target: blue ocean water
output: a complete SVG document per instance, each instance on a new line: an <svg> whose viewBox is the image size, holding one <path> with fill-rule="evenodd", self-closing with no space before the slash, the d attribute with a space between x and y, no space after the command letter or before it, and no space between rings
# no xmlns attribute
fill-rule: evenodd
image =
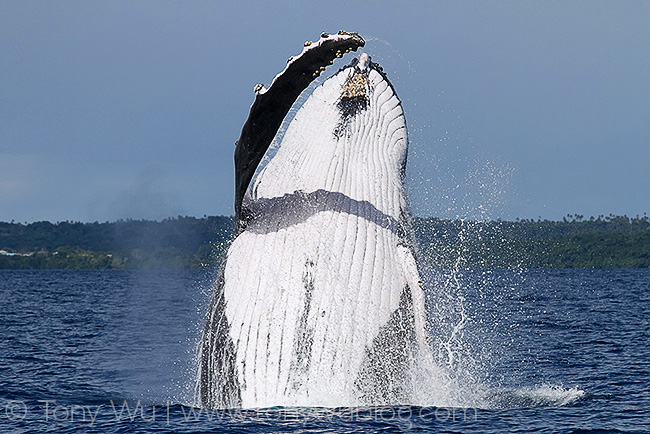
<svg viewBox="0 0 650 434"><path fill-rule="evenodd" d="M445 385L424 377L420 388L422 406L369 408L276 408L253 411L206 411L193 407L197 345L215 273L208 271L0 271L0 432L58 432L138 433L227 431L242 432L397 432L498 433L509 432L650 433L650 270L512 270L432 271L427 278L433 347L437 349L436 360L451 373Z"/></svg>

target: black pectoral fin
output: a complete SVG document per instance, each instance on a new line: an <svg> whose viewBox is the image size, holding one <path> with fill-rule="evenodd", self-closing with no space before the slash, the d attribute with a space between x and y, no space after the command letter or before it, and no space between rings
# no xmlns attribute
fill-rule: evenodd
<svg viewBox="0 0 650 434"><path fill-rule="evenodd" d="M256 96L235 148L235 219L240 220L243 197L258 166L289 110L300 94L320 73L322 69L329 65L334 59L349 51L356 51L358 47L365 45L365 41L356 33L339 32L335 35L323 35L317 42L308 43L301 54L291 59L284 71L277 75L268 89L263 88L256 90Z"/></svg>

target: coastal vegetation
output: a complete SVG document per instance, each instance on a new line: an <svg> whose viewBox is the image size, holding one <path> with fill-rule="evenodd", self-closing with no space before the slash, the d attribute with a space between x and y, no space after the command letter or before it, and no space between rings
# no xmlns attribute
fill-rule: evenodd
<svg viewBox="0 0 650 434"><path fill-rule="evenodd" d="M419 256L432 266L447 268L525 268L536 267L561 268L650 268L650 219L646 216L633 218L613 215L585 218L578 215L569 215L561 221L538 220L488 221L449 220L434 218L415 218L414 224ZM132 220L98 223L64 222L6 223L0 222L0 269L88 269L190 268L215 267L219 265L232 238L234 222L232 217L208 217L200 218L179 216L161 221Z"/></svg>
<svg viewBox="0 0 650 434"><path fill-rule="evenodd" d="M646 216L632 218L614 215L585 218L579 215L569 215L561 221L538 220L492 221L479 222L458 220L420 219L414 224L421 254L427 257L429 263L439 267L452 268L644 268L650 267L650 219Z"/></svg>
<svg viewBox="0 0 650 434"><path fill-rule="evenodd" d="M52 223L44 221L27 224L0 222L0 269L41 269L170 268L197 268L217 265L232 236L235 221L230 217L210 217L198 218L181 216L160 221L128 220L99 223L64 222Z"/></svg>

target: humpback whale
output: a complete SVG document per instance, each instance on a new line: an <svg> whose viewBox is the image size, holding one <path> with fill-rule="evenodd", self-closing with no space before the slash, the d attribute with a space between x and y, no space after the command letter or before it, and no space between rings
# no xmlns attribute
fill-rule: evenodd
<svg viewBox="0 0 650 434"><path fill-rule="evenodd" d="M294 102L316 77L335 59L366 44L360 35L343 31L306 43L300 55L291 58L269 87L257 85L254 102L235 148L235 201L236 233L218 277L206 321L200 353L198 388L199 405L211 408L235 407L400 405L412 403L413 370L417 354L425 348L424 297L415 258L413 238L404 184L408 137L402 104L382 68L363 52L313 90L288 125L276 153L261 170L257 168Z"/></svg>

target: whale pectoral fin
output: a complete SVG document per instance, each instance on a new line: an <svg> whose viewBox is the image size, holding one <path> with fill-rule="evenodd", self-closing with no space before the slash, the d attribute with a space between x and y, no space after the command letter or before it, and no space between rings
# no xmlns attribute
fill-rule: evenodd
<svg viewBox="0 0 650 434"><path fill-rule="evenodd" d="M323 35L317 42L306 44L301 54L290 59L284 71L277 75L268 89L258 85L255 89L256 96L235 148L235 217L239 221L241 217L241 210L243 197L258 166L289 110L300 94L334 59L349 51L356 51L358 47L364 46L365 42L357 33L340 32L335 35Z"/></svg>

